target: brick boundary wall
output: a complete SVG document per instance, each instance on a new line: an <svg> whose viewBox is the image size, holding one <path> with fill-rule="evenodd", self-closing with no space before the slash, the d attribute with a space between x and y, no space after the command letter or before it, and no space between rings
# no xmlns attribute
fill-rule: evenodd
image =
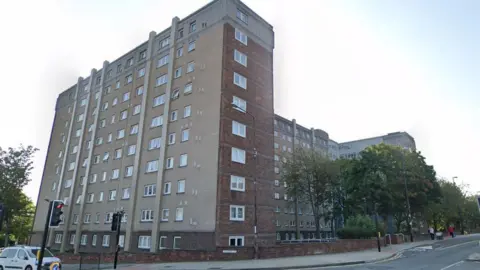
<svg viewBox="0 0 480 270"><path fill-rule="evenodd" d="M218 248L214 251L180 250L163 250L156 253L119 253L119 263L152 263L173 262L212 261L239 260L244 260L253 259L253 248L235 248L228 247L224 248ZM377 244L376 239L366 239L364 240L339 240L335 242L327 243L307 243L281 244L271 247L260 247L259 252L259 258L264 259L297 256L301 256L358 251L376 248ZM106 263L113 263L114 254L105 254L95 253L93 254L84 254L80 255L68 254L57 254L64 264L76 264L80 263L80 257L83 263L87 264Z"/></svg>

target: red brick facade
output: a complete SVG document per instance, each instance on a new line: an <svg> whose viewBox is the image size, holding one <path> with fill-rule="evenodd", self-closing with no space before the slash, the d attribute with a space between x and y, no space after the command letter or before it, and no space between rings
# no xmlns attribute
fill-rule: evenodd
<svg viewBox="0 0 480 270"><path fill-rule="evenodd" d="M217 214L216 245L220 247L229 245L228 240L229 236L245 236L245 246L253 246L255 207L255 193L257 199L257 228L260 246L270 246L275 244L275 219L273 210L274 204L272 191L274 175L273 148L274 139L273 132L274 113L273 108L273 54L249 38L247 46L235 39L235 28L227 23L224 27L222 77L222 97L221 102L219 156L217 202ZM230 191L230 178L231 174L245 177L246 192ZM245 221L230 221L230 205L245 205ZM231 162L231 152L232 146L246 151L246 164ZM232 119L247 126L246 138L232 134ZM247 113L243 113L232 108L233 95L247 101ZM234 71L247 78L247 90L234 84ZM248 56L247 68L234 60L234 53L235 49ZM257 148L257 160L254 159L254 148ZM257 182L255 191L254 176Z"/></svg>

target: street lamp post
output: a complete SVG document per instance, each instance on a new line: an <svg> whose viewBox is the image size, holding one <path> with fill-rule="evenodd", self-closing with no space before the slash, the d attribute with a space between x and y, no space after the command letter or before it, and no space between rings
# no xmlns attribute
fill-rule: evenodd
<svg viewBox="0 0 480 270"><path fill-rule="evenodd" d="M254 189L254 229L253 227L254 233L254 258L257 259L258 257L258 242L257 219L257 157L258 153L256 147L256 117L252 114L241 108L235 104L231 103L232 108L233 108L247 114L252 118L253 132L253 147L254 169L253 177Z"/></svg>
<svg viewBox="0 0 480 270"><path fill-rule="evenodd" d="M462 213L460 205L457 205L457 209L459 217L460 221L459 219L460 230L461 234L464 234L463 224L463 220ZM453 177L452 178L453 184L454 184L456 188L457 185L455 180L459 177L455 176Z"/></svg>

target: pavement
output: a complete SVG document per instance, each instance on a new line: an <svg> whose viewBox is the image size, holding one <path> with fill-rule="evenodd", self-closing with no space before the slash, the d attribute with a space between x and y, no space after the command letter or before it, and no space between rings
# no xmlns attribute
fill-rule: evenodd
<svg viewBox="0 0 480 270"><path fill-rule="evenodd" d="M468 260L470 258L476 258L474 254L480 252L480 234L476 234L441 240L431 240L383 247L381 253L376 249L356 252L280 258L272 259L229 261L214 261L154 264L119 265L117 269L126 270L258 270L312 269L335 269L364 270L368 269L389 270L405 269L414 270L418 269L427 270L431 269L440 270L480 269L480 263ZM102 265L99 269L112 269L112 265ZM76 268L65 265L63 270L78 269L78 264ZM468 267L470 266L475 268L453 268L456 267ZM88 266L82 266L82 269L89 269ZM93 269L98 269L96 264Z"/></svg>

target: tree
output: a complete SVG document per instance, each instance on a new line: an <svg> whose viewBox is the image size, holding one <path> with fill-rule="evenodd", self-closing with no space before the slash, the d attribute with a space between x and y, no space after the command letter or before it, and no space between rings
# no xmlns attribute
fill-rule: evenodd
<svg viewBox="0 0 480 270"><path fill-rule="evenodd" d="M6 150L0 148L0 201L6 209L4 216L5 225L4 228L6 235L11 226L13 218L21 215L29 204L29 201L25 199L22 189L31 181L30 177L33 167L33 163L32 159L34 154L38 149L29 146L25 147L21 145L18 149L10 148Z"/></svg>
<svg viewBox="0 0 480 270"><path fill-rule="evenodd" d="M312 212L315 218L316 228L316 237L320 239L320 220L330 218L332 209L331 205L332 201L332 195L334 192L333 185L337 182L338 172L338 167L332 162L319 153L313 150L298 149L285 161L282 167L282 180L287 183L287 195L300 203L303 203L310 206Z"/></svg>
<svg viewBox="0 0 480 270"><path fill-rule="evenodd" d="M11 219L10 224L10 232L14 239L19 243L26 243L31 229L33 225L33 223L35 212L35 206L31 200L31 199L27 197L23 192L19 198L22 205L26 205L21 209L19 209Z"/></svg>

